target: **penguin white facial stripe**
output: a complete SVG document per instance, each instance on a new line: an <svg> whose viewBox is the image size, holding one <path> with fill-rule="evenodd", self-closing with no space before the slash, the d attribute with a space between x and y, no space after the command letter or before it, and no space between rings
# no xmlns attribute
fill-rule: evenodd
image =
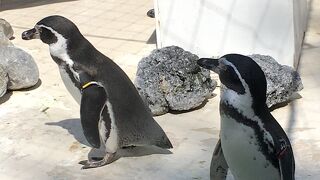
<svg viewBox="0 0 320 180"><path fill-rule="evenodd" d="M107 152L112 153L116 152L116 151L118 147L118 132L117 127L115 123L116 121L113 110L111 103L107 100L106 105L108 109L108 111L111 121L111 125L109 138L107 140L106 144L106 148Z"/></svg>
<svg viewBox="0 0 320 180"><path fill-rule="evenodd" d="M60 34L56 31L50 27L43 25L38 25L38 27L40 27L45 28L49 30L56 36L57 40L57 42L49 45L50 54L57 57L66 62L69 66L73 66L74 63L70 58L67 52L67 39L66 39Z"/></svg>

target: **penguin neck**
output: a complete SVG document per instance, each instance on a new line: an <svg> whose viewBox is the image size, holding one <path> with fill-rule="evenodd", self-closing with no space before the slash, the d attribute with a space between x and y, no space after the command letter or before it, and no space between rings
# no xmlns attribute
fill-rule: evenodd
<svg viewBox="0 0 320 180"><path fill-rule="evenodd" d="M49 44L49 49L51 56L53 56L60 59L61 60L71 67L75 64L74 63L71 59L68 53L68 48L67 50L68 45L67 43L67 39L66 39L61 35L57 33L56 32L57 41L55 43Z"/></svg>
<svg viewBox="0 0 320 180"><path fill-rule="evenodd" d="M264 106L259 103L255 102L251 94L246 91L246 93L242 94L237 93L237 92L222 86L221 89L220 103L224 103L234 107L235 108L242 114L249 118L257 115L257 113L264 110L265 109Z"/></svg>

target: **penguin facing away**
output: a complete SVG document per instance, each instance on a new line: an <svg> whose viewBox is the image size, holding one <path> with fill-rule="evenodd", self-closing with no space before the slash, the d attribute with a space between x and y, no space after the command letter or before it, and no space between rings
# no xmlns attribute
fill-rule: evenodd
<svg viewBox="0 0 320 180"><path fill-rule="evenodd" d="M217 59L202 58L197 61L200 66L218 73L221 83L220 112L221 124L221 130L220 134L222 151L225 159L232 173L237 180L294 180L295 166L294 157L291 145L287 135L269 111L266 104L266 79L264 74L260 67L249 57L237 54L229 54Z"/></svg>
<svg viewBox="0 0 320 180"><path fill-rule="evenodd" d="M137 146L152 145L167 149L172 148L172 144L160 126L153 118L151 113L145 105L132 82L119 66L110 59L98 51L80 32L74 23L67 19L61 16L49 16L38 22L35 27L22 33L23 40L37 39L41 39L44 43L49 45L50 54L52 58L58 66L67 88L76 100L81 96L80 113L81 122L85 137L89 143L94 148L100 148L102 145L106 150L106 156L101 160L93 160L99 158L94 158L90 160L81 161L80 164L84 165L82 169L99 167L111 163L118 149L133 146Z"/></svg>

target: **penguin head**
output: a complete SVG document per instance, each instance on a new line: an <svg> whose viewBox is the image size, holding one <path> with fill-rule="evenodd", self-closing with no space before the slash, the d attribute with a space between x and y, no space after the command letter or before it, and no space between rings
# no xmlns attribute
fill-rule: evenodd
<svg viewBox="0 0 320 180"><path fill-rule="evenodd" d="M64 39L71 40L80 36L82 36L75 24L66 18L61 16L55 15L53 16L48 16L36 23L35 27L22 33L22 39L26 40L37 39L41 39L43 43L50 44L48 45L57 43L60 39Z"/></svg>
<svg viewBox="0 0 320 180"><path fill-rule="evenodd" d="M264 73L259 66L254 60L249 57L238 54L227 54L218 59L204 58L199 59L197 63L202 67L213 71L219 74L219 78L221 82L227 89L235 92L234 94L241 96L242 95L251 95L253 105L265 105L266 99L266 92L267 84L266 79Z"/></svg>

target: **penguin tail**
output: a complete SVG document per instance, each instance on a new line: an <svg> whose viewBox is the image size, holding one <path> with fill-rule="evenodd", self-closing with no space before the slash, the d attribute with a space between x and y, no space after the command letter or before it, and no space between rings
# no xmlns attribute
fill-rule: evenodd
<svg viewBox="0 0 320 180"><path fill-rule="evenodd" d="M167 136L163 136L160 142L159 140L155 145L162 148L166 149L170 149L173 148L173 147L170 141Z"/></svg>

